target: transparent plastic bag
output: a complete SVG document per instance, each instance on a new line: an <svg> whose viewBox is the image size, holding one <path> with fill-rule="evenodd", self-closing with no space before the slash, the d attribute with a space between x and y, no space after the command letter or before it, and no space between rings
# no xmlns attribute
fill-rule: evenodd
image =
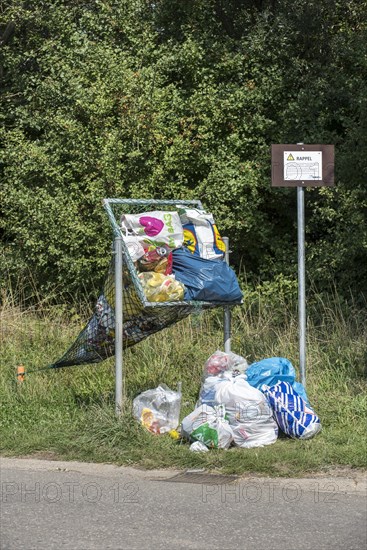
<svg viewBox="0 0 367 550"><path fill-rule="evenodd" d="M209 357L205 364L204 369L204 377L209 376L214 376L219 375L225 371L230 372L235 376L240 374L244 374L248 366L246 359L241 356L237 355L232 352L226 353L218 350Z"/></svg>
<svg viewBox="0 0 367 550"><path fill-rule="evenodd" d="M218 404L215 399L215 395L217 387L220 383L225 373L229 373L228 375L233 377L244 374L248 366L246 359L231 352L227 353L218 350L211 355L205 363L204 368L201 387L199 397L198 405L202 404L206 404L210 406L214 406Z"/></svg>
<svg viewBox="0 0 367 550"><path fill-rule="evenodd" d="M138 395L133 401L133 417L137 420L150 432L156 434L164 434L176 429L179 425L179 421L181 401L181 392L171 390L166 384L160 384L157 388L147 390Z"/></svg>
<svg viewBox="0 0 367 550"><path fill-rule="evenodd" d="M138 275L143 287L144 292L148 301L153 302L180 301L184 299L184 287L180 282L176 281L174 277L170 275L163 275L162 273L150 272L143 272Z"/></svg>

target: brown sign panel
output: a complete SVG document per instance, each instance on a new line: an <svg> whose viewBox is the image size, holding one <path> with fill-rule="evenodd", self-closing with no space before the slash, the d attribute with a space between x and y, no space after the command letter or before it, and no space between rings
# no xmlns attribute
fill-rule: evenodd
<svg viewBox="0 0 367 550"><path fill-rule="evenodd" d="M334 145L316 144L317 145L295 144L273 144L271 147L272 159L272 186L281 187L334 186Z"/></svg>

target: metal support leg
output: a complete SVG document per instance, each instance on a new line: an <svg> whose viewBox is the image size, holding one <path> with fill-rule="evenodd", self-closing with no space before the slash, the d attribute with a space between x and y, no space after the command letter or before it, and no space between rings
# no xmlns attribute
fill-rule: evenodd
<svg viewBox="0 0 367 550"><path fill-rule="evenodd" d="M122 237L116 237L114 242L115 264L115 411L117 416L121 416L123 401L123 288L122 273L123 269L122 248Z"/></svg>
<svg viewBox="0 0 367 550"><path fill-rule="evenodd" d="M298 247L298 295L299 317L299 356L301 377L301 381L304 386L306 385L306 313L305 290L305 223L304 200L304 187L297 187L297 213Z"/></svg>
<svg viewBox="0 0 367 550"><path fill-rule="evenodd" d="M225 353L231 353L231 310L230 306L224 306L224 349ZM229 263L229 237L223 237L223 241L225 245L226 250L225 255L225 260L228 265Z"/></svg>

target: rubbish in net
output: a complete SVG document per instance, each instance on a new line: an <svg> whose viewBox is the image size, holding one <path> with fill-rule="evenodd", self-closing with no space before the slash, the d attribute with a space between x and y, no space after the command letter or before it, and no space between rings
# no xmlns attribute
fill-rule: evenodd
<svg viewBox="0 0 367 550"><path fill-rule="evenodd" d="M104 285L103 291L97 300L94 314L79 335L76 340L63 356L51 366L56 368L88 363L94 363L102 361L115 354L115 306L114 261L113 257ZM123 276L123 348L125 349L134 345L151 335L187 317L191 312L201 310L203 305L199 302L195 305L191 304L175 305L168 308L164 302L158 305L162 307L144 307L138 296L128 271L124 269ZM206 307L210 307L209 303Z"/></svg>
<svg viewBox="0 0 367 550"><path fill-rule="evenodd" d="M131 347L149 336L185 318L191 313L197 313L203 310L225 305L229 303L196 301L149 302L145 294L135 266L124 239L122 243L123 267L122 277L123 311L123 349ZM49 367L55 368L100 362L115 354L115 261L114 256L111 261L102 292L97 300L94 313L84 329L80 333L75 341L62 357ZM179 212L184 208L202 208L201 201L126 199L104 199L103 203L108 215L115 237L122 237L120 222L124 214L135 214L153 209L169 212L175 211Z"/></svg>

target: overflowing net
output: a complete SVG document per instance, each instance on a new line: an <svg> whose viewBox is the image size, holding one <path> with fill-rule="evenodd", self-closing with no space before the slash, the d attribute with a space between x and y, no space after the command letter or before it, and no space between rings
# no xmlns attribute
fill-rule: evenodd
<svg viewBox="0 0 367 550"><path fill-rule="evenodd" d="M185 318L191 313L225 305L220 302L185 301L165 302L149 302L146 298L134 264L124 242L122 243L123 257L122 284L123 306L123 349L131 347L149 336ZM111 261L102 292L97 300L94 313L85 327L80 333L75 341L62 357L50 366L55 368L99 362L115 355L115 261L114 256ZM151 209L167 211L178 210L183 207L193 208L202 208L200 201L171 201L120 199L105 199L104 204L115 236L121 236L119 221L124 213L137 213Z"/></svg>

